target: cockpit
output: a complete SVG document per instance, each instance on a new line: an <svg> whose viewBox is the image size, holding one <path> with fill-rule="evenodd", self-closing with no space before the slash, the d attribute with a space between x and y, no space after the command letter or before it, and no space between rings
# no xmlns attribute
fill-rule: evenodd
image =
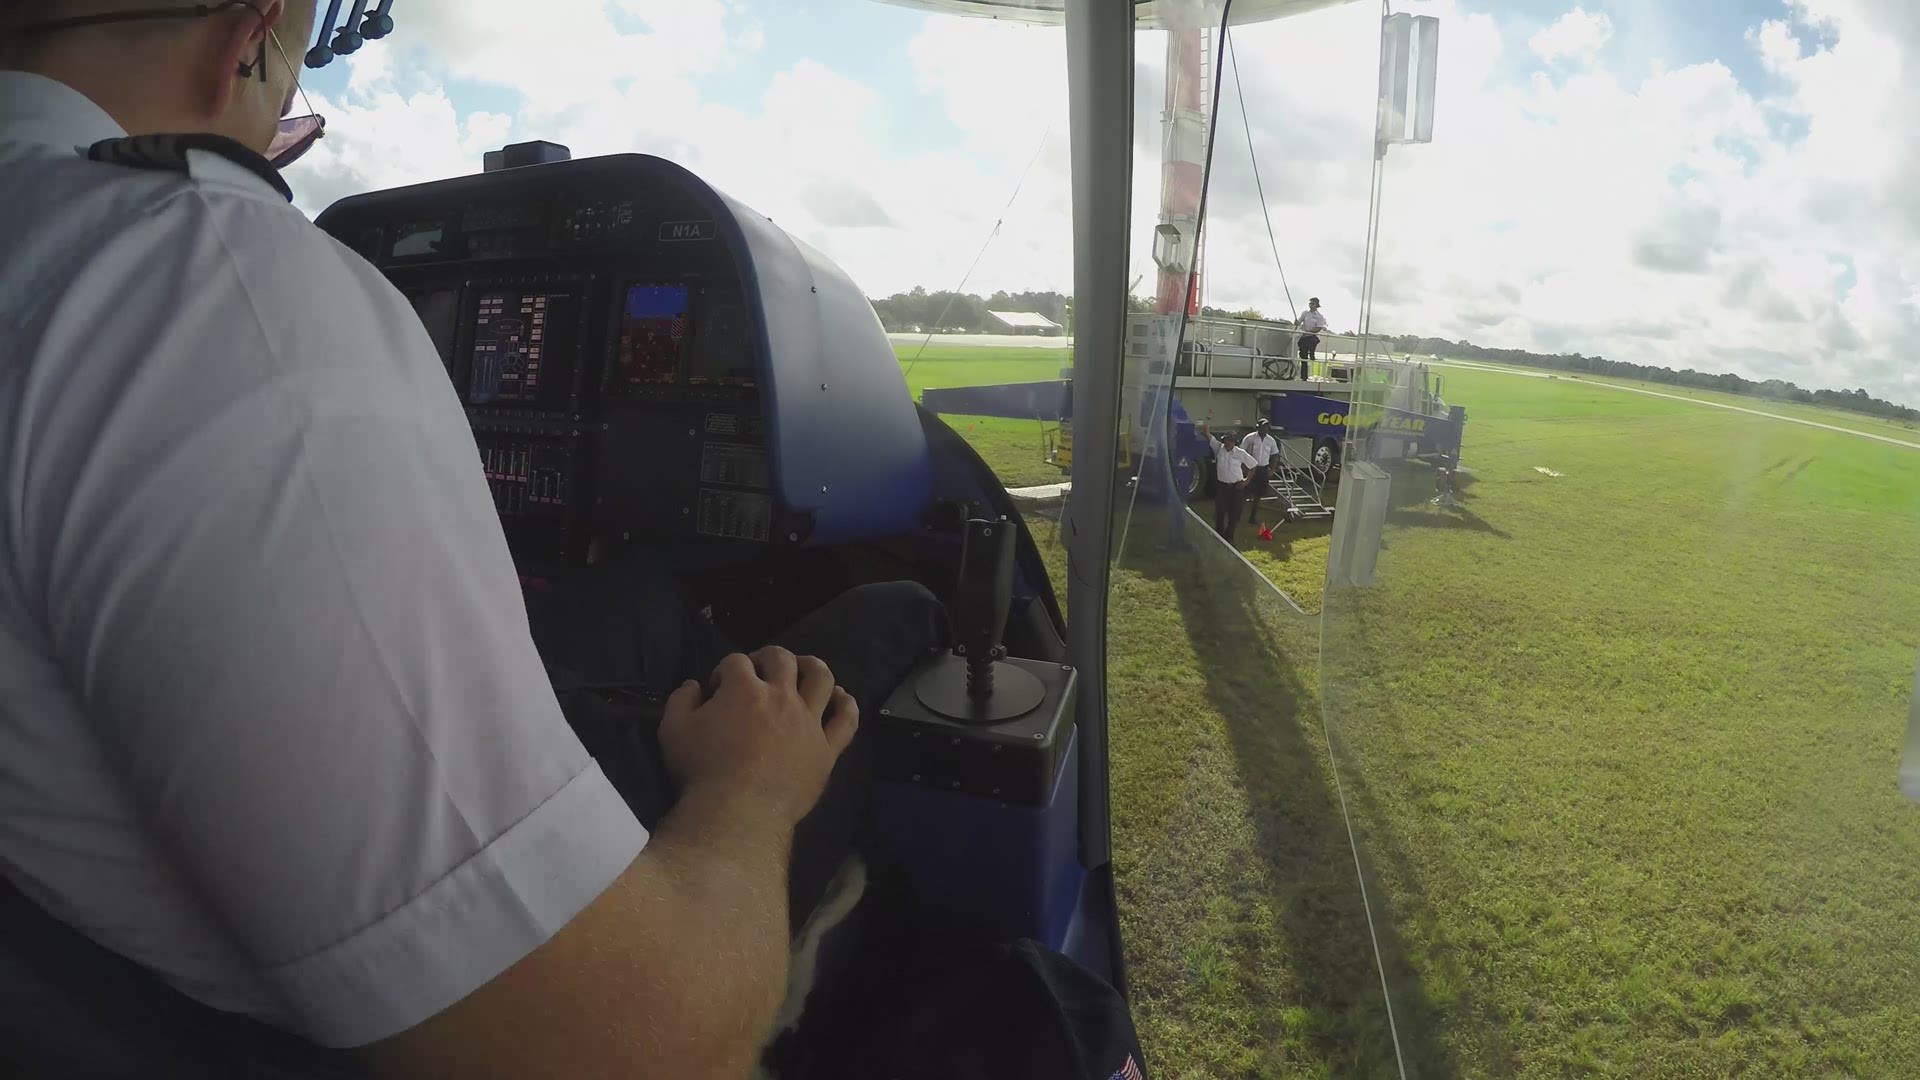
<svg viewBox="0 0 1920 1080"><path fill-rule="evenodd" d="M1004 624L1004 661L1039 698L987 722L943 713L911 676L875 723L873 820L877 834L906 872L927 924L993 937L1030 937L1084 955L1107 955L1105 931L1089 935L1083 917L1073 670L1065 665L1064 624L1045 568L1006 491L966 443L912 400L891 346L865 294L825 257L673 162L637 154L573 161L548 143L510 148L483 174L349 198L322 214L319 225L379 268L413 304L469 417L477 450L523 584L538 589L596 561L638 552L664 562L714 622L736 640L754 641L846 588L875 581L916 580L955 611L957 636ZM929 679L948 657L928 658Z"/></svg>

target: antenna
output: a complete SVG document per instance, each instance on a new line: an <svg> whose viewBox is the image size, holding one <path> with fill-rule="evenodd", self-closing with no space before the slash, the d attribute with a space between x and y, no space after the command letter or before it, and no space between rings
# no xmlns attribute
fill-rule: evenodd
<svg viewBox="0 0 1920 1080"><path fill-rule="evenodd" d="M332 44L333 50L337 55L350 55L359 50L365 40L358 29L364 16L368 0L355 0L351 13L341 24Z"/></svg>
<svg viewBox="0 0 1920 1080"><path fill-rule="evenodd" d="M316 44L307 52L304 63L307 68L314 69L324 67L334 59L334 53L327 43L330 39L339 16L342 0L331 0L326 14L319 26Z"/></svg>
<svg viewBox="0 0 1920 1080"><path fill-rule="evenodd" d="M305 55L304 64L309 69L323 68L337 58L355 53L367 42L384 39L392 33L395 24L391 14L393 0L380 0L376 9L368 12L373 0L355 0L345 17L341 18L342 0L330 0L324 18L319 21L315 42Z"/></svg>
<svg viewBox="0 0 1920 1080"><path fill-rule="evenodd" d="M361 26L361 35L368 40L377 40L385 38L392 32L393 22L390 13L393 0L382 0L376 14L368 15Z"/></svg>

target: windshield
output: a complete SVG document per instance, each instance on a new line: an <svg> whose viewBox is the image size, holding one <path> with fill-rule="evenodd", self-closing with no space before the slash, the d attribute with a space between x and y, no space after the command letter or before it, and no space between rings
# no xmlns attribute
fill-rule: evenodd
<svg viewBox="0 0 1920 1080"><path fill-rule="evenodd" d="M911 388L1014 490L1064 603L1069 575L1062 507L1085 450L1063 393L954 396L954 391L1067 384L1091 363L1120 371L1113 519L1078 524L1111 536L1106 659L1114 871L1132 1008L1156 1076L1915 1075L1920 817L1900 786L1920 638L1920 314L1920 216L1907 211L1920 18L1905 0L1758 0L1720 5L1444 0L1145 4L1135 41L1127 321L1117 356L1077 351L1067 56L1063 29L950 13L968 4L685 0L673 4L555 4L537 20L493 18L491 5L421 5L391 42L306 77L329 134L288 176L309 212L357 192L477 171L483 151L534 138L569 144L575 156L638 151L678 160L831 258L868 292Z"/></svg>
<svg viewBox="0 0 1920 1080"><path fill-rule="evenodd" d="M1880 305L1872 265L1906 281L1904 246L1826 217L1815 191L1874 204L1876 173L1837 175L1819 157L1851 113L1887 107L1892 87L1836 79L1839 64L1916 43L1905 8L1867 4L1824 19L1806 5L1661 26L1703 55L1650 61L1645 23L1615 13L1410 4L1396 13L1442 17L1434 141L1378 144L1394 121L1379 101L1400 33L1367 4L1233 28L1221 65L1197 295L1180 362L1152 386L1168 409L1147 456L1206 455L1182 422L1237 429L1271 418L1283 447L1260 502L1217 493L1241 469L1195 460L1194 512L1143 513L1145 481L1125 523L1111 618L1116 855L1143 1022L1160 1065L1178 1075L1904 1075L1920 1048L1901 1022L1920 906L1907 885L1920 824L1899 786L1917 645L1911 565L1920 535L1920 433L1900 349L1907 317ZM1304 379L1268 378L1290 342L1259 342L1255 320L1304 321L1304 293L1327 314ZM1160 50L1142 44L1139 81L1149 84ZM1417 58L1384 86L1420 80Z"/></svg>

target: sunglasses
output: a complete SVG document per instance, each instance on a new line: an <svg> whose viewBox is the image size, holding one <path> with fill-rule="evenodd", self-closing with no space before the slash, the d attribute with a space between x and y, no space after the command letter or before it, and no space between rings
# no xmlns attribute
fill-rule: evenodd
<svg viewBox="0 0 1920 1080"><path fill-rule="evenodd" d="M315 111L300 81L299 70L292 65L276 34L270 28L267 36L292 75L293 85L283 106L281 119L266 155L275 169L283 169L300 159L325 135L326 119ZM295 92L306 105L307 115L289 118L285 115L291 111Z"/></svg>

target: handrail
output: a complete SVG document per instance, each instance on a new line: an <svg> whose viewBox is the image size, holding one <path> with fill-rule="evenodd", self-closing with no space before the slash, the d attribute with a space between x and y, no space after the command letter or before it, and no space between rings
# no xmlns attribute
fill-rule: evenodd
<svg viewBox="0 0 1920 1080"><path fill-rule="evenodd" d="M1299 473L1302 486L1311 493L1317 503L1324 505L1324 476L1318 473L1309 455L1304 465L1294 463L1292 451L1284 441L1279 443L1279 452L1285 466L1289 469Z"/></svg>

